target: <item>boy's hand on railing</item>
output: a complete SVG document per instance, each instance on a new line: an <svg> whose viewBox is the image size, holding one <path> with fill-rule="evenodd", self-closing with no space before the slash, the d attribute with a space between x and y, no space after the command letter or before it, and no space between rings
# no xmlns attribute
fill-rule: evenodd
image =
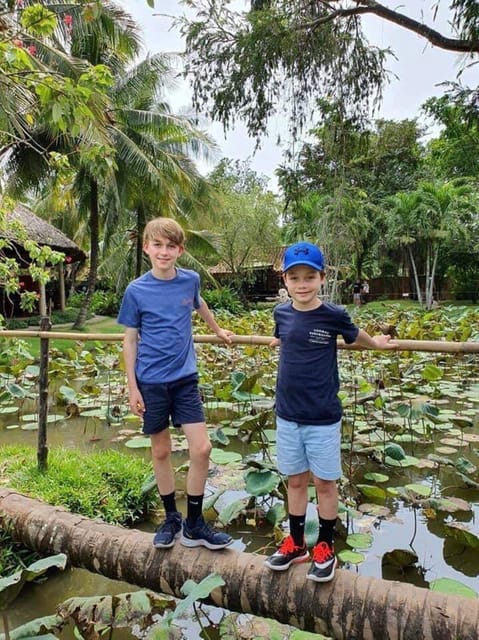
<svg viewBox="0 0 479 640"><path fill-rule="evenodd" d="M226 344L231 345L232 343L231 336L233 336L234 332L220 328L219 328L216 334L219 338L223 340Z"/></svg>

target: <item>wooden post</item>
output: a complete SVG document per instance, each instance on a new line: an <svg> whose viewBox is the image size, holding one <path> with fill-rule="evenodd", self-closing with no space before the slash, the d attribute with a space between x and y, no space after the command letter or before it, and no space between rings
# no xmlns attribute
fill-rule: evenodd
<svg viewBox="0 0 479 640"><path fill-rule="evenodd" d="M65 285L65 276L64 269L65 271L64 263L62 262L58 265L59 283L60 309L62 312L65 311L66 306Z"/></svg>
<svg viewBox="0 0 479 640"><path fill-rule="evenodd" d="M42 317L47 315L47 309L46 292L46 288L44 283L39 283L39 315Z"/></svg>
<svg viewBox="0 0 479 640"><path fill-rule="evenodd" d="M38 469L44 472L47 468L47 459L48 455L47 438L48 393L48 375L49 353L49 337L40 337L40 370L38 383L39 387L39 401L38 442L37 455ZM40 330L46 332L50 330L51 326L50 319L46 316L42 316L40 323Z"/></svg>

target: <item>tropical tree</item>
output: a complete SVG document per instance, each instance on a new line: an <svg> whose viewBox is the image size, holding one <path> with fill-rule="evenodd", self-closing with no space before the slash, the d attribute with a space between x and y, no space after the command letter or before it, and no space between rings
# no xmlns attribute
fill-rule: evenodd
<svg viewBox="0 0 479 640"><path fill-rule="evenodd" d="M418 301L429 309L432 305L436 270L440 251L444 247L447 240L453 237L457 240L464 231L464 224L472 214L474 203L471 185L455 182L443 183L421 182L417 191L395 194L386 201L389 208L388 223L391 241L405 248L408 254L413 274ZM424 275L424 287L420 281L420 268Z"/></svg>
<svg viewBox="0 0 479 640"><path fill-rule="evenodd" d="M74 60L58 42L70 32L72 24L72 10L78 13L91 12L92 5L59 4L22 0L22 2L0 2L0 21L2 37L0 43L0 142L2 155L8 152L10 146L22 141L37 148L38 141L30 137L32 126L38 119L50 119L50 128L58 133L68 130L79 132L88 129L90 143L96 137L101 139L101 131L104 121L104 90L108 74L104 65L93 66L79 60Z"/></svg>
<svg viewBox="0 0 479 640"><path fill-rule="evenodd" d="M277 250L280 242L280 231L279 224L281 213L281 203L278 197L266 188L266 181L251 169L248 162L233 162L224 158L208 177L217 194L217 214L214 220L207 221L208 228L214 229L218 257L232 275L233 282L239 287L253 275L253 271L249 268L254 261L260 264L266 260L270 260L272 253Z"/></svg>
<svg viewBox="0 0 479 640"><path fill-rule="evenodd" d="M192 78L195 106L229 127L238 119L244 120L251 136L261 136L266 132L267 122L271 115L283 109L289 111L291 129L294 135L307 122L310 109L320 97L337 100L347 114L365 113L381 96L382 88L387 76L385 65L389 51L372 46L367 40L362 29L362 16L369 14L415 33L435 46L457 53L463 53L469 60L479 53L479 9L476 0L454 0L449 7L450 33L443 35L430 24L411 18L400 10L372 0L325 0L320 2L281 0L252 1L250 11L242 12L219 0L186 0L190 14L180 19L180 29L186 40L186 72Z"/></svg>
<svg viewBox="0 0 479 640"><path fill-rule="evenodd" d="M447 179L451 179L468 176L473 177L479 176L479 155L477 151L479 147L479 135L478 112L473 110L467 100L468 92L463 92L455 97L451 95L431 98L424 103L423 109L426 114L432 117L441 128L441 132L428 143L428 161L435 170L438 176Z"/></svg>
<svg viewBox="0 0 479 640"><path fill-rule="evenodd" d="M190 152L206 151L210 143L204 134L194 127L190 119L173 115L163 101L161 93L169 77L167 56L158 55L145 60L127 70L127 66L139 51L139 40L136 28L129 15L112 5L99 7L98 13L91 21L72 26L70 48L73 53L93 63L101 60L108 64L112 74L117 80L108 91L108 106L105 110L107 146L95 148L95 154L88 150L77 154L78 136L65 134L56 137L49 127L49 121L37 125L31 136L43 137L48 148L69 158L70 171L68 188L72 191L75 207L69 214L75 213L77 220L87 220L90 251L90 261L86 292L74 327L83 326L96 284L100 257L100 243L102 231L106 230L103 248L108 250L110 234L108 228L118 229L124 211L137 211L140 225L145 215L175 214L182 193L192 188L192 183L201 179L190 158ZM53 172L51 165L30 146L18 143L8 160L7 167L17 190L34 184L48 191ZM137 239L142 234L135 224Z"/></svg>

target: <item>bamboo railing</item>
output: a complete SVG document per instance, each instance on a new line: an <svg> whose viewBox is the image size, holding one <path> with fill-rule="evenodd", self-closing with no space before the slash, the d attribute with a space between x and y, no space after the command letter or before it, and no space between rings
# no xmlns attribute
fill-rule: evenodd
<svg viewBox="0 0 479 640"><path fill-rule="evenodd" d="M49 341L56 339L83 341L119 342L123 340L124 334L120 333L109 334L101 333L93 333L61 332L49 330L50 323L48 317L44 317L38 330L0 330L0 337L9 338L38 338L40 342L40 371L38 383L39 399L39 431L37 457L39 470L45 470L47 466L48 449L47 444L48 381ZM387 351L402 351L462 354L479 354L479 342L466 342L415 340L399 340L394 340L394 348ZM249 335L231 335L231 346L238 345L248 345L267 346L272 342L273 336ZM215 335L204 334L206 335L194 334L194 342L200 344L226 344ZM345 344L343 340L338 340L338 348L357 351L369 349L356 345Z"/></svg>
<svg viewBox="0 0 479 640"><path fill-rule="evenodd" d="M394 351L412 351L469 354L479 353L479 342L465 342L418 340L406 340L394 339ZM0 337L34 338L45 339L69 339L77 341L95 341L118 342L123 341L123 333L108 334L104 333L86 333L33 330L4 330L0 332ZM232 345L247 345L268 346L273 338L272 336L252 335L232 335ZM215 335L205 334L194 334L194 342L201 344L225 344L222 340ZM345 344L342 340L338 340L338 348L349 350L368 350L361 346Z"/></svg>

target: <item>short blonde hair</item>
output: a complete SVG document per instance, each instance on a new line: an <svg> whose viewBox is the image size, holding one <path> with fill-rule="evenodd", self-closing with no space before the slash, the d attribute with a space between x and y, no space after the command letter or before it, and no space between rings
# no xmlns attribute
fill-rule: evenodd
<svg viewBox="0 0 479 640"><path fill-rule="evenodd" d="M180 246L183 246L185 242L185 234L182 228L174 219L165 217L159 217L149 221L144 228L143 237L143 243L145 244L151 240L155 240L161 236Z"/></svg>

